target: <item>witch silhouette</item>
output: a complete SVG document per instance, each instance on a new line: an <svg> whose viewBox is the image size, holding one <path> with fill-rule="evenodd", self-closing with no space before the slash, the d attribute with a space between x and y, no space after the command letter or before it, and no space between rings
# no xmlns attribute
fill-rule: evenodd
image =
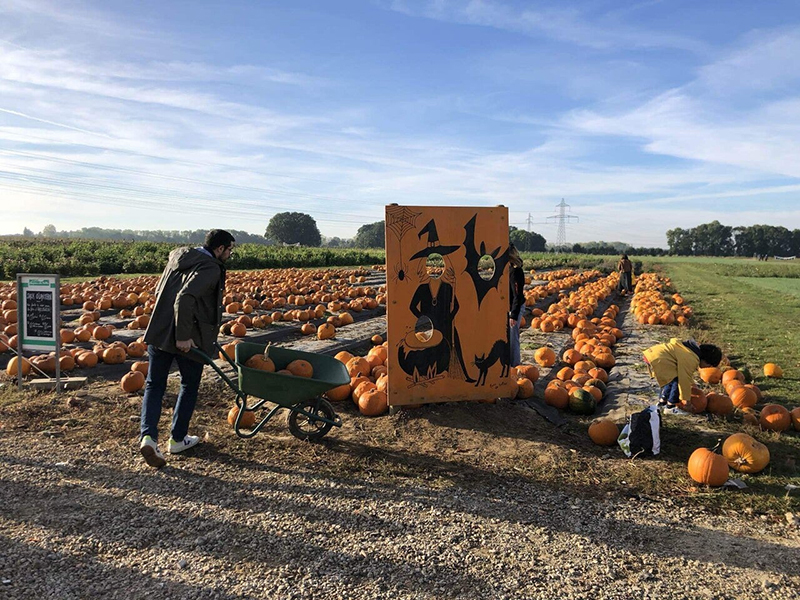
<svg viewBox="0 0 800 600"><path fill-rule="evenodd" d="M419 238L427 234L428 246L411 257L411 261L417 260L417 271L420 283L411 299L410 310L418 320L422 330L410 332L398 349L398 364L410 377L413 384L422 383L445 376L470 382L476 381L469 376L463 358L458 332L453 321L460 307L454 290L455 272L448 257L461 246L444 246L440 244L434 220L430 220L418 233ZM444 261L444 270L438 278L432 277L427 268L428 258L434 254L440 255Z"/></svg>

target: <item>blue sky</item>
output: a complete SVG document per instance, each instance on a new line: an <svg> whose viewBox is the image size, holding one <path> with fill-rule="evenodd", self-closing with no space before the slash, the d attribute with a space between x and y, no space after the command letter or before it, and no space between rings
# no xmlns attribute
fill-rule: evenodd
<svg viewBox="0 0 800 600"><path fill-rule="evenodd" d="M142 229L185 229L226 227L262 233L273 213L297 209L314 215L324 236L352 236L360 225L382 219L384 204L509 205L512 223L523 226L529 212L536 230L553 242L556 227L543 223L563 196L581 220L568 228L568 241L620 240L639 245L665 245L665 229L717 220L730 225L765 223L800 228L800 3L735 1L545 2L409 0L271 2L3 0L0 13L0 234L40 229L49 222L64 230L90 226Z"/></svg>

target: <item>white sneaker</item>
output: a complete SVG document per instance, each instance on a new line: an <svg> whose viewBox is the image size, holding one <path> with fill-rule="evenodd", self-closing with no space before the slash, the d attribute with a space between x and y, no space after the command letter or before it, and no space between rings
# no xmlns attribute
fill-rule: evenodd
<svg viewBox="0 0 800 600"><path fill-rule="evenodd" d="M177 454L193 447L200 443L200 439L199 436L194 436L186 435L182 441L176 441L170 437L169 444L169 450L171 454Z"/></svg>
<svg viewBox="0 0 800 600"><path fill-rule="evenodd" d="M155 468L161 468L166 465L166 461L156 442L152 438L151 436L144 436L141 441L140 446L140 452L148 465Z"/></svg>

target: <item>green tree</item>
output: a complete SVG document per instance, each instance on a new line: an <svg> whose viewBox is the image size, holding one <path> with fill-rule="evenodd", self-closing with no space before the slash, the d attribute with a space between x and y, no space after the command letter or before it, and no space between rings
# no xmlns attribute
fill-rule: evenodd
<svg viewBox="0 0 800 600"><path fill-rule="evenodd" d="M315 220L308 214L296 212L282 212L273 216L269 223L265 233L265 237L287 244L300 244L304 246L317 247L321 246L321 236Z"/></svg>
<svg viewBox="0 0 800 600"><path fill-rule="evenodd" d="M382 220L374 223L364 225L359 228L354 239L354 246L358 248L385 248L385 222Z"/></svg>
<svg viewBox="0 0 800 600"><path fill-rule="evenodd" d="M26 227L24 227L22 235L27 238L34 237L34 235L33 231Z"/></svg>
<svg viewBox="0 0 800 600"><path fill-rule="evenodd" d="M541 252L545 251L546 241L544 237L537 233L515 228L515 229L510 232L509 237L510 241L514 244L519 251L526 252Z"/></svg>
<svg viewBox="0 0 800 600"><path fill-rule="evenodd" d="M57 231L55 226L51 224L47 224L42 230L41 235L44 237L53 238L57 236Z"/></svg>
<svg viewBox="0 0 800 600"><path fill-rule="evenodd" d="M667 241L669 248L669 254L674 255L692 255L694 250L694 239L693 230L688 230L680 228L674 228L666 232Z"/></svg>

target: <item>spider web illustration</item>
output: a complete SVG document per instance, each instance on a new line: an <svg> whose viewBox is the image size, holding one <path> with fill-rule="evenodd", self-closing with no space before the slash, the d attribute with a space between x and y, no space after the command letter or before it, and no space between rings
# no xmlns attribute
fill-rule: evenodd
<svg viewBox="0 0 800 600"><path fill-rule="evenodd" d="M416 227L416 219L421 215L405 207L391 207L387 209L387 226L401 241L405 234Z"/></svg>

